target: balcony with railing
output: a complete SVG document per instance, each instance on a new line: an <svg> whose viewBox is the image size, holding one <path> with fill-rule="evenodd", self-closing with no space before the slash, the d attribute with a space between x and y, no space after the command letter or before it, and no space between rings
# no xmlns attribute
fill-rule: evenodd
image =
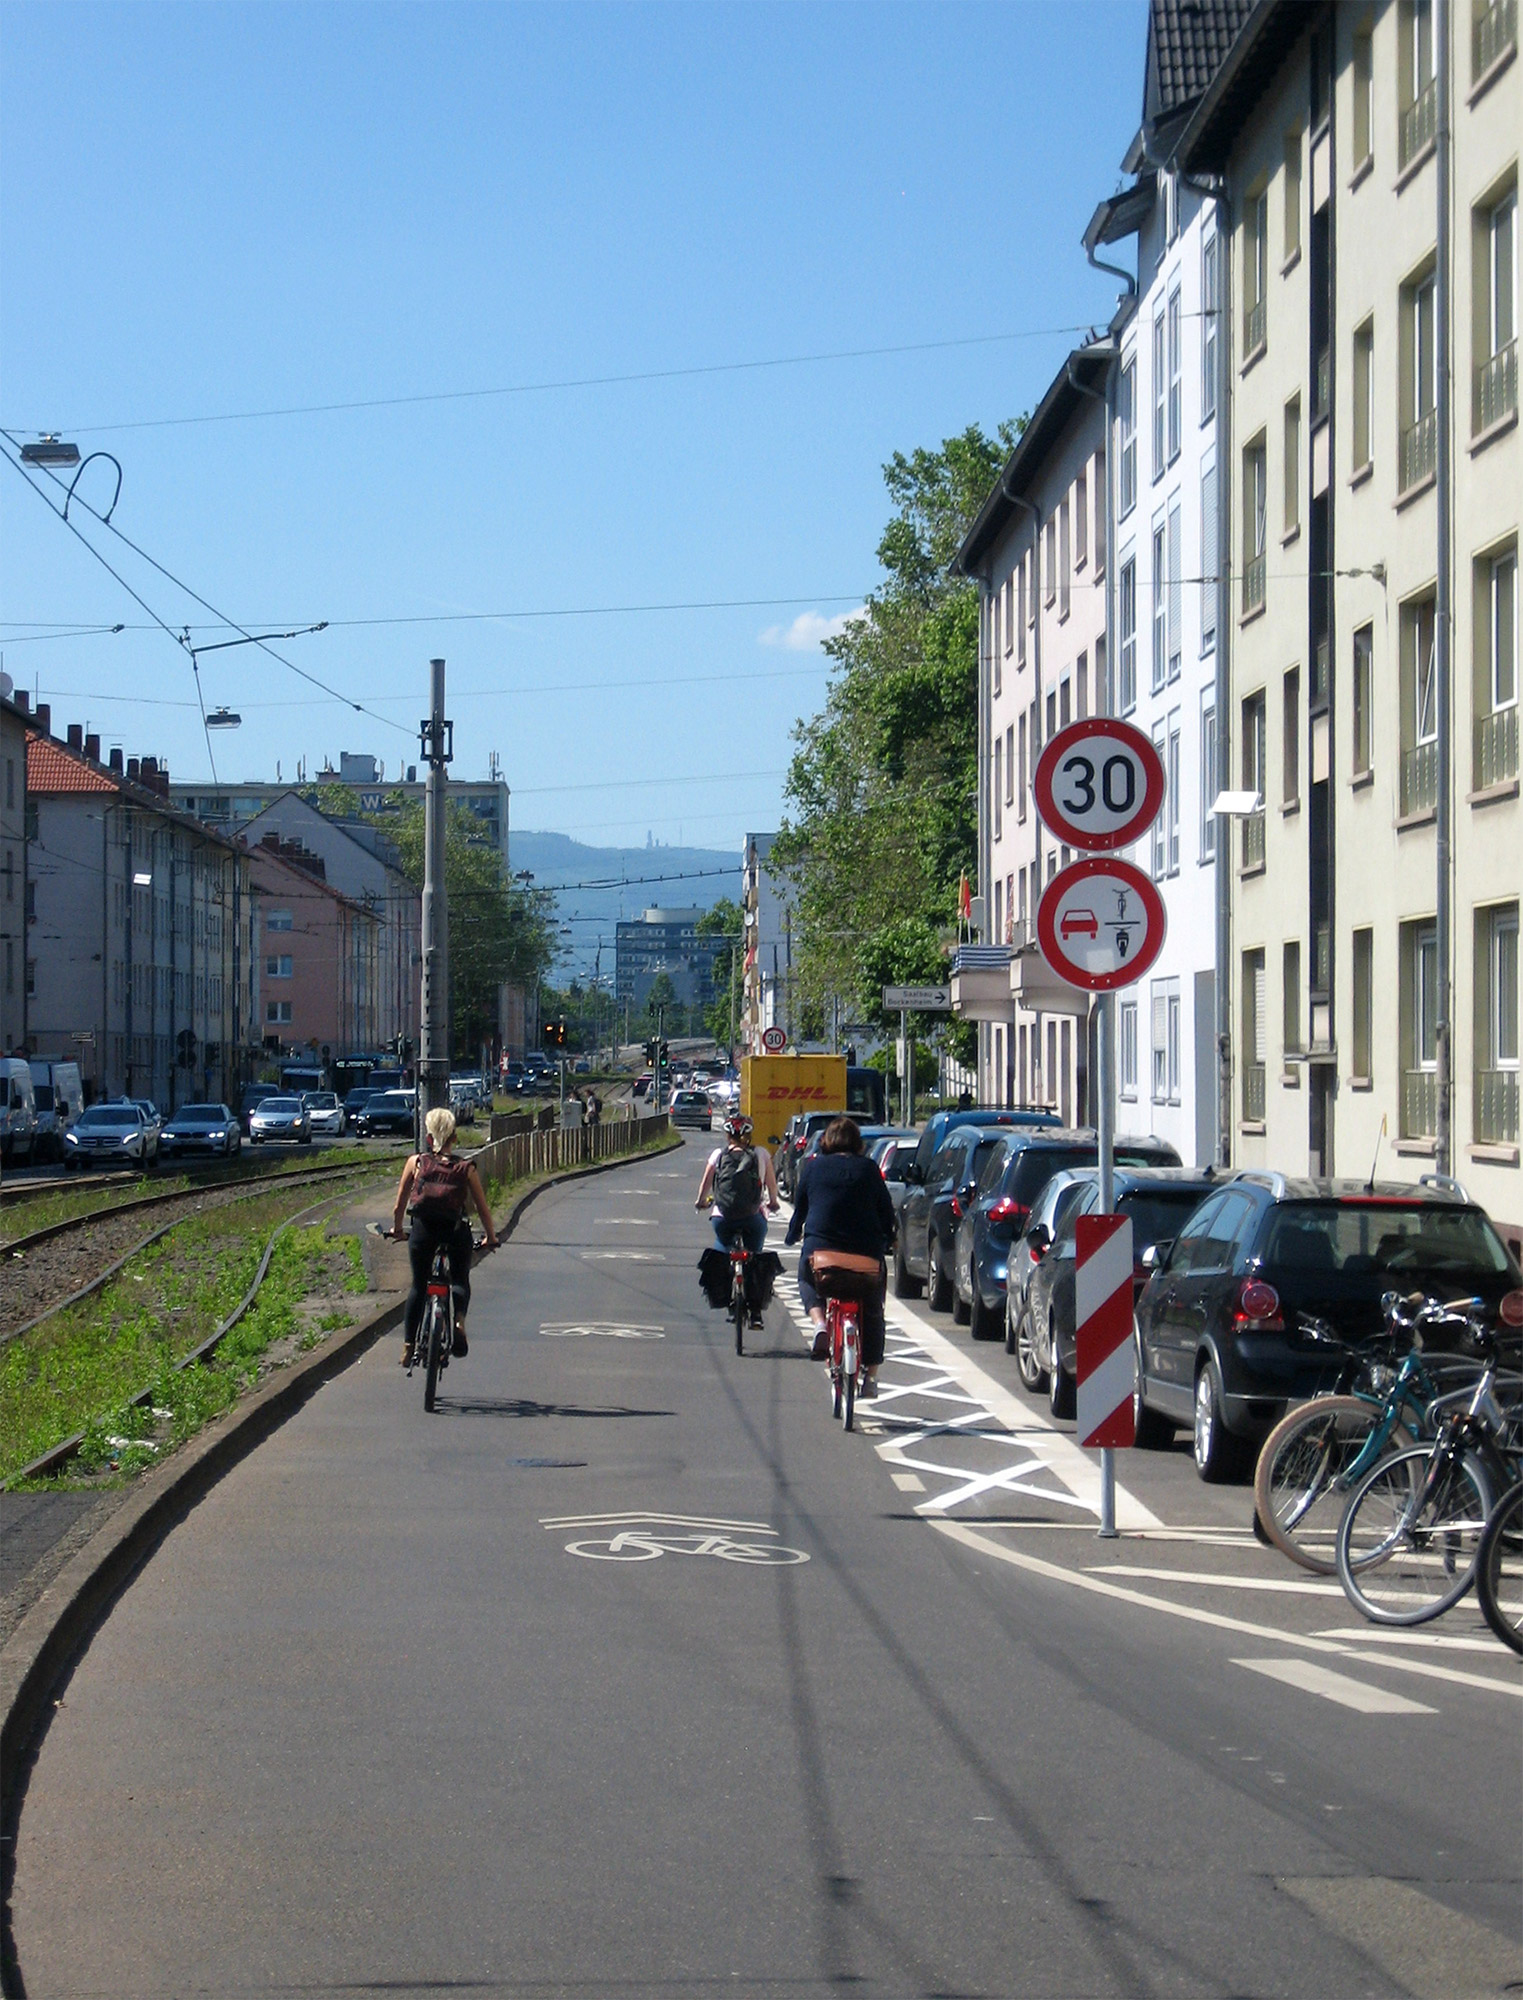
<svg viewBox="0 0 1523 2000"><path fill-rule="evenodd" d="M1243 321L1243 349L1245 361L1266 343L1266 301L1262 298L1245 306Z"/></svg>
<svg viewBox="0 0 1523 2000"><path fill-rule="evenodd" d="M1265 813L1261 810L1245 816L1242 821L1242 869L1244 873L1264 867L1265 863Z"/></svg>
<svg viewBox="0 0 1523 2000"><path fill-rule="evenodd" d="M1434 473L1437 459L1437 412L1430 410L1401 430L1399 442L1399 491L1406 492Z"/></svg>
<svg viewBox="0 0 1523 2000"><path fill-rule="evenodd" d="M1261 1061L1244 1065L1242 1080L1242 1118L1245 1123L1262 1123L1265 1117L1266 1097L1266 1066Z"/></svg>
<svg viewBox="0 0 1523 2000"><path fill-rule="evenodd" d="M1507 50L1517 47L1517 0L1494 0L1476 18L1473 25L1473 78L1478 80L1491 70Z"/></svg>
<svg viewBox="0 0 1523 2000"><path fill-rule="evenodd" d="M1262 552L1247 559L1243 573L1242 606L1245 616L1262 608L1265 602L1266 588L1266 555Z"/></svg>
<svg viewBox="0 0 1523 2000"><path fill-rule="evenodd" d="M1401 753L1399 815L1404 819L1436 808L1438 789L1437 742L1431 740L1405 749Z"/></svg>
<svg viewBox="0 0 1523 2000"><path fill-rule="evenodd" d="M1403 169L1434 141L1436 133L1437 95L1436 80L1430 80L1413 101L1401 110L1399 120L1398 168Z"/></svg>
<svg viewBox="0 0 1523 2000"><path fill-rule="evenodd" d="M1474 789L1481 791L1517 778L1519 774L1518 706L1514 705L1477 719L1474 728Z"/></svg>
<svg viewBox="0 0 1523 2000"><path fill-rule="evenodd" d="M1436 1135L1438 1083L1437 1071L1432 1069L1419 1069L1403 1072L1401 1103L1401 1137L1406 1138L1430 1138Z"/></svg>
<svg viewBox="0 0 1523 2000"><path fill-rule="evenodd" d="M1474 427L1478 435L1516 413L1518 403L1517 342L1514 338L1476 368L1474 407Z"/></svg>
<svg viewBox="0 0 1523 2000"><path fill-rule="evenodd" d="M1517 1069L1478 1070L1474 1077L1474 1139L1480 1144L1516 1144L1519 1139L1519 1073Z"/></svg>

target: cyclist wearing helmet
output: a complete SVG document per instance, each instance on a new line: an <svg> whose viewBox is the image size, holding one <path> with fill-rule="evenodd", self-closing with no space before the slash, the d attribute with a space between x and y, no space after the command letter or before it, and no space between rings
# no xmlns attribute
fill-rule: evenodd
<svg viewBox="0 0 1523 2000"><path fill-rule="evenodd" d="M762 1251L767 1233L763 1204L775 1216L780 1206L772 1158L765 1148L753 1145L753 1121L737 1113L725 1120L725 1145L709 1155L694 1204L700 1209L711 1202L710 1214L718 1247L727 1251L738 1234L745 1249L755 1256Z"/></svg>

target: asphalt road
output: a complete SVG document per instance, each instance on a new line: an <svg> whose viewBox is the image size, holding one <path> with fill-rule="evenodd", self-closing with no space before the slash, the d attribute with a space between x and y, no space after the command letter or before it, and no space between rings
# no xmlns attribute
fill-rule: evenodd
<svg viewBox="0 0 1523 2000"><path fill-rule="evenodd" d="M850 1437L829 1421L823 1372L806 1359L787 1286L745 1358L696 1290L698 1143L546 1196L478 1279L469 1357L449 1370L432 1420L388 1343L326 1389L177 1528L95 1637L42 1746L20 1823L12 1923L28 1995L671 1995L1176 1996L1496 1995L1523 1976L1519 1942L1523 1678L1471 1619L1413 1647L1374 1644L1333 1598L1265 1588L1296 1576L1246 1536L1247 1494L1206 1495L1179 1453L1123 1464L1122 1540L1094 1539L1091 1463L1013 1387L1013 1364L916 1308L894 1307L884 1396Z"/></svg>

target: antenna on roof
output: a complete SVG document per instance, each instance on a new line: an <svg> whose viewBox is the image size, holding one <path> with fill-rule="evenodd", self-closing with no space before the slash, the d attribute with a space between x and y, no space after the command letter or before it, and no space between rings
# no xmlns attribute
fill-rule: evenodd
<svg viewBox="0 0 1523 2000"><path fill-rule="evenodd" d="M1366 1193L1374 1194L1376 1173L1381 1143L1387 1132L1387 1114L1383 1113L1376 1143L1375 1152L1369 1179L1366 1185Z"/></svg>

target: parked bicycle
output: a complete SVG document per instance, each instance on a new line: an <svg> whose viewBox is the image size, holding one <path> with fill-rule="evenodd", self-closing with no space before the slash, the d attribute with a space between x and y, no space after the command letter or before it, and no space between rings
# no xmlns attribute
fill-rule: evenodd
<svg viewBox="0 0 1523 2000"><path fill-rule="evenodd" d="M1473 1385L1435 1398L1428 1411L1436 1426L1433 1441L1391 1454L1376 1464L1352 1492L1335 1541L1338 1576L1350 1601L1371 1623L1408 1628L1433 1620L1461 1600L1474 1578L1480 1545L1496 1495L1512 1487L1523 1473L1523 1404L1498 1397L1497 1340L1472 1314L1468 1321L1470 1336L1485 1365Z"/></svg>
<svg viewBox="0 0 1523 2000"><path fill-rule="evenodd" d="M1516 1653L1523 1654L1523 1480L1505 1492L1488 1517L1478 1550L1475 1574L1479 1606L1493 1632Z"/></svg>
<svg viewBox="0 0 1523 2000"><path fill-rule="evenodd" d="M1458 1368L1472 1381L1479 1364L1463 1357L1429 1358L1423 1340L1445 1329L1463 1336L1469 1299L1442 1304L1419 1293L1403 1297L1391 1290L1381 1298L1387 1338L1376 1351L1351 1347L1320 1321L1303 1322L1303 1332L1343 1364L1336 1389L1290 1410L1266 1437L1257 1462L1254 1488L1257 1518L1268 1540L1294 1562L1316 1574L1334 1574L1336 1531L1351 1492L1388 1450L1408 1447L1433 1434L1428 1412L1446 1377Z"/></svg>

